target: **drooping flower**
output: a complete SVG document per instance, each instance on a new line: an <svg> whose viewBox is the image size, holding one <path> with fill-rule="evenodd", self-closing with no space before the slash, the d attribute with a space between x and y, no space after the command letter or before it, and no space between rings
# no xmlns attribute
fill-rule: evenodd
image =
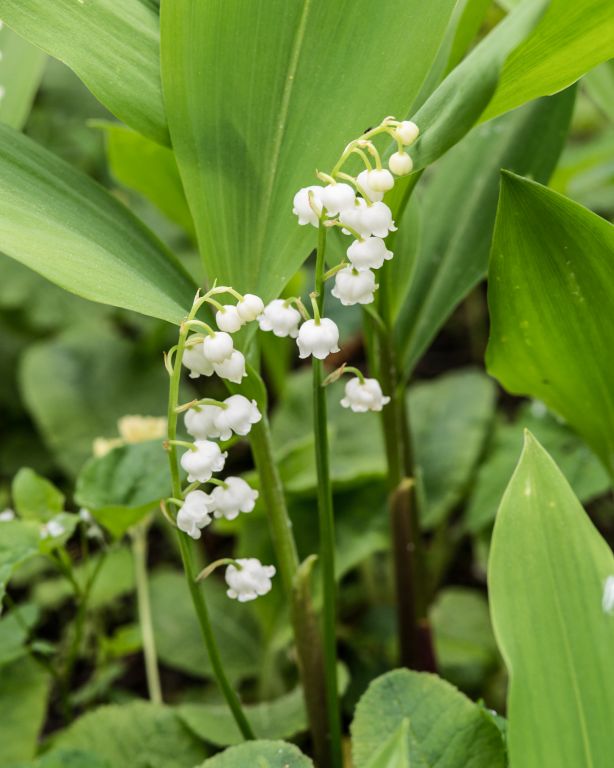
<svg viewBox="0 0 614 768"><path fill-rule="evenodd" d="M379 269L383 264L385 260L390 260L393 256L393 252L387 249L384 240L378 237L369 237L361 241L356 240L352 243L347 250L347 255L349 260L356 269Z"/></svg>
<svg viewBox="0 0 614 768"><path fill-rule="evenodd" d="M196 440L194 444L194 448L186 451L181 457L181 465L188 474L188 481L193 482L197 481L203 483L208 481L211 477L213 473L221 471L224 467L227 452L222 452L218 444L208 440Z"/></svg>
<svg viewBox="0 0 614 768"><path fill-rule="evenodd" d="M243 354L237 350L234 350L229 357L219 363L214 363L214 369L217 375L224 379L228 380L235 383L241 383L242 379L247 375L245 358Z"/></svg>
<svg viewBox="0 0 614 768"><path fill-rule="evenodd" d="M323 189L321 186L313 185L300 189L295 195L293 201L293 213L298 216L298 224L303 225L310 224L315 227L319 227L319 218L322 212L323 205L322 200L322 193Z"/></svg>
<svg viewBox="0 0 614 768"><path fill-rule="evenodd" d="M202 346L204 357L212 364L220 363L229 358L233 352L234 347L232 337L226 332L221 331L209 334L204 338Z"/></svg>
<svg viewBox="0 0 614 768"><path fill-rule="evenodd" d="M368 169L360 172L356 178L357 185L365 192L371 202L377 202L383 200L384 192L371 187L369 173Z"/></svg>
<svg viewBox="0 0 614 768"><path fill-rule="evenodd" d="M321 318L319 323L312 319L307 321L301 325L297 340L300 358L305 358L311 355L318 359L324 360L329 354L339 351L338 341L339 339L339 331L337 325L329 318Z"/></svg>
<svg viewBox="0 0 614 768"><path fill-rule="evenodd" d="M182 364L190 370L189 378L198 378L202 375L207 376L211 376L214 372L213 363L204 356L202 343L197 345L189 346L185 348L182 359Z"/></svg>
<svg viewBox="0 0 614 768"><path fill-rule="evenodd" d="M368 184L371 190L382 193L388 191L394 187L394 178L388 169L379 169L375 169L368 171Z"/></svg>
<svg viewBox="0 0 614 768"><path fill-rule="evenodd" d="M389 167L392 172L399 176L406 175L410 173L413 167L413 161L409 154L402 152L396 152L389 158Z"/></svg>
<svg viewBox="0 0 614 768"><path fill-rule="evenodd" d="M269 592L273 586L271 580L276 572L275 566L269 565L263 565L257 558L243 558L236 561L241 568L231 565L226 568L225 577L228 587L227 596L242 602L250 601Z"/></svg>
<svg viewBox="0 0 614 768"><path fill-rule="evenodd" d="M403 121L394 129L395 137L405 145L409 145L415 142L419 134L419 128L413 121Z"/></svg>
<svg viewBox="0 0 614 768"><path fill-rule="evenodd" d="M13 521L16 517L14 510L9 508L5 508L0 514L0 522L8 522Z"/></svg>
<svg viewBox="0 0 614 768"><path fill-rule="evenodd" d="M368 206L366 201L362 198L357 198L356 203L352 208L345 209L339 216L340 223L345 227L349 227L356 232L363 238L371 236L371 232L365 221L364 216ZM341 230L346 234L351 234L348 229Z"/></svg>
<svg viewBox="0 0 614 768"><path fill-rule="evenodd" d="M241 512L246 513L251 512L254 508L256 500L259 494L244 479L237 477L229 477L225 479L225 486L218 486L211 492L212 510L216 518L223 517L228 520L234 520Z"/></svg>
<svg viewBox="0 0 614 768"><path fill-rule="evenodd" d="M346 382L345 389L345 396L341 401L341 405L346 408L350 408L355 412L380 411L390 400L390 396L384 396L379 382L375 379L371 378L365 378L363 383L358 377L353 377Z"/></svg>
<svg viewBox="0 0 614 768"><path fill-rule="evenodd" d="M247 435L251 429L252 425L259 422L262 417L255 400L250 400L242 395L236 394L224 399L224 407L217 407L213 416L213 425L221 440L227 440L231 438L233 432L242 436Z"/></svg>
<svg viewBox="0 0 614 768"><path fill-rule="evenodd" d="M343 183L330 184L323 188L321 195L321 200L328 213L332 215L337 215L342 211L353 206L356 198L356 194L354 190L350 185Z"/></svg>
<svg viewBox="0 0 614 768"><path fill-rule="evenodd" d="M201 539L201 530L212 521L211 513L212 503L211 497L206 493L200 490L195 490L188 493L185 498L183 504L178 511L176 519L178 528L194 539Z"/></svg>
<svg viewBox="0 0 614 768"><path fill-rule="evenodd" d="M392 218L392 213L389 207L383 202L376 202L371 206L367 206L362 213L362 229L370 235L382 238L386 237L389 233L397 229Z"/></svg>
<svg viewBox="0 0 614 768"><path fill-rule="evenodd" d="M241 329L243 325L243 320L239 313L237 306L233 305L226 305L216 313L216 324L220 330L229 333L234 333Z"/></svg>
<svg viewBox="0 0 614 768"><path fill-rule="evenodd" d="M250 322L257 319L261 315L264 310L264 304L261 298L256 295L247 293L236 305L237 312L244 323Z"/></svg>
<svg viewBox="0 0 614 768"><path fill-rule="evenodd" d="M66 532L65 526L59 520L51 519L41 527L40 536L42 539L51 538L58 538Z"/></svg>
<svg viewBox="0 0 614 768"><path fill-rule="evenodd" d="M184 414L184 422L186 430L193 438L200 440L206 440L209 438L217 438L221 436L214 422L215 417L220 410L219 406L212 404L201 404L197 407L191 408Z"/></svg>
<svg viewBox="0 0 614 768"><path fill-rule="evenodd" d="M352 267L347 267L337 273L335 277L335 285L331 292L333 296L339 299L344 306L349 306L357 304L367 304L373 302L374 298L374 293L378 286L376 285L374 273L368 269L358 270Z"/></svg>
<svg viewBox="0 0 614 768"><path fill-rule="evenodd" d="M298 334L298 328L301 320L301 316L298 310L282 299L277 299L272 301L265 307L263 312L259 318L259 325L261 330L266 331L272 331L276 336L281 337L289 336L295 339Z"/></svg>

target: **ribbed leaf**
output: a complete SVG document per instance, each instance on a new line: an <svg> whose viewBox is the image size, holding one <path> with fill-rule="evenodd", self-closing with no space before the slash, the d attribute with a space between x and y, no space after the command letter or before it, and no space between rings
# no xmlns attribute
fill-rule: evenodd
<svg viewBox="0 0 614 768"><path fill-rule="evenodd" d="M46 59L45 54L36 47L31 45L5 25L0 31L0 122L7 124L14 128L19 129L23 126L28 114L42 75Z"/></svg>
<svg viewBox="0 0 614 768"><path fill-rule="evenodd" d="M314 231L299 227L291 211L293 194L301 187L314 183L314 168L330 169L348 141L388 114L406 115L414 101L438 48L454 3L450 0L394 0L376 5L370 0L274 0L247 3L234 0L168 0L161 5L163 82L173 142L209 278L262 294L267 300L278 294L314 246Z"/></svg>
<svg viewBox="0 0 614 768"><path fill-rule="evenodd" d="M4 252L65 289L91 300L129 309L176 323L180 322L193 299L194 286L187 273L150 231L123 206L95 182L25 137L5 126L0 126L0 249Z"/></svg>

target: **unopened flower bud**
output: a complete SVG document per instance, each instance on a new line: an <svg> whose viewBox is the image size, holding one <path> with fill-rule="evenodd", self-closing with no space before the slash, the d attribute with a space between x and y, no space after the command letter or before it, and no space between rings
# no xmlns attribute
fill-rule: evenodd
<svg viewBox="0 0 614 768"><path fill-rule="evenodd" d="M220 472L224 467L225 461L227 453L222 451L217 443L207 440L196 440L194 444L195 448L186 451L181 457L181 465L188 474L188 481L193 483L197 481L203 483L208 481L214 472Z"/></svg>
<svg viewBox="0 0 614 768"><path fill-rule="evenodd" d="M377 202L383 200L384 192L372 188L370 181L370 171L364 170L356 176L356 181L359 186L366 194L371 202Z"/></svg>
<svg viewBox="0 0 614 768"><path fill-rule="evenodd" d="M218 328L222 331L229 333L236 333L243 325L243 321L236 306L232 305L225 305L222 309L217 311L216 316L216 321Z"/></svg>
<svg viewBox="0 0 614 768"><path fill-rule="evenodd" d="M234 346L231 336L227 333L222 331L213 333L205 336L202 347L205 358L213 364L220 363L229 358L233 352Z"/></svg>
<svg viewBox="0 0 614 768"><path fill-rule="evenodd" d="M215 373L222 378L238 384L241 383L242 379L247 376L245 358L243 354L235 349L228 358L219 363L214 364Z"/></svg>
<svg viewBox="0 0 614 768"><path fill-rule="evenodd" d="M350 408L355 412L380 411L390 401L390 397L383 395L379 382L375 379L371 378L366 378L363 383L357 376L348 380L345 386L345 396L341 401L341 405L346 408Z"/></svg>
<svg viewBox="0 0 614 768"><path fill-rule="evenodd" d="M214 372L213 363L204 356L202 344L186 347L183 354L182 361L183 365L190 370L189 378L198 378L202 375L207 376L211 376Z"/></svg>
<svg viewBox="0 0 614 768"><path fill-rule="evenodd" d="M395 128L395 137L405 145L409 145L415 142L419 134L419 128L413 121L403 121Z"/></svg>
<svg viewBox="0 0 614 768"><path fill-rule="evenodd" d="M373 302L374 298L374 293L378 286L375 284L375 274L368 269L360 271L352 267L347 267L337 273L335 277L335 285L332 291L332 295L340 300L344 306L349 306L357 304L368 304Z"/></svg>
<svg viewBox="0 0 614 768"><path fill-rule="evenodd" d="M406 175L410 173L413 167L413 162L409 154L402 152L396 152L389 158L389 167L392 172L399 176Z"/></svg>
<svg viewBox="0 0 614 768"><path fill-rule="evenodd" d="M225 486L218 486L211 492L211 498L213 505L213 512L216 518L223 517L228 520L233 520L241 513L248 513L253 510L259 494L256 490L251 488L249 484L241 478L237 477L229 477L225 479Z"/></svg>
<svg viewBox="0 0 614 768"><path fill-rule="evenodd" d="M354 189L350 185L343 183L336 183L327 185L322 191L321 196L322 203L329 214L336 215L342 211L353 206L355 202L356 196Z"/></svg>
<svg viewBox="0 0 614 768"><path fill-rule="evenodd" d="M191 537L196 540L201 538L201 529L211 523L212 519L211 515L212 501L210 496L201 490L194 490L187 494L183 504L179 510L176 519L177 527Z"/></svg>
<svg viewBox="0 0 614 768"><path fill-rule="evenodd" d="M394 178L388 169L375 169L368 172L369 187L377 192L386 192L393 188L394 184Z"/></svg>
<svg viewBox="0 0 614 768"><path fill-rule="evenodd" d="M272 331L276 336L281 337L289 336L295 338L298 334L298 327L301 320L301 316L297 309L287 303L282 299L277 299L270 302L265 308L259 319L259 325L261 330L266 331Z"/></svg>
<svg viewBox="0 0 614 768"><path fill-rule="evenodd" d="M273 586L271 580L276 572L275 566L269 565L263 565L257 558L246 558L235 561L240 565L240 569L233 565L228 565L224 576L228 586L227 596L242 602L250 601L269 592Z"/></svg>
<svg viewBox="0 0 614 768"><path fill-rule="evenodd" d="M260 316L264 309L264 304L262 300L259 296L252 294L245 294L241 300L236 305L237 312L244 323L250 322L257 319Z"/></svg>
<svg viewBox="0 0 614 768"><path fill-rule="evenodd" d="M383 264L385 260L390 260L393 256L393 252L387 249L384 240L378 237L369 237L361 242L357 240L352 243L347 250L347 256L352 265L358 269L379 269Z"/></svg>
<svg viewBox="0 0 614 768"><path fill-rule="evenodd" d="M303 225L310 224L315 227L319 227L319 218L322 212L323 204L321 198L323 187L314 185L299 190L294 197L293 202L293 213L298 216L298 224Z"/></svg>
<svg viewBox="0 0 614 768"><path fill-rule="evenodd" d="M319 323L312 319L307 321L301 325L297 340L297 344L299 348L299 358L305 358L312 354L315 358L323 360L331 353L339 351L338 341L339 339L339 331L337 325L330 318L321 318Z"/></svg>

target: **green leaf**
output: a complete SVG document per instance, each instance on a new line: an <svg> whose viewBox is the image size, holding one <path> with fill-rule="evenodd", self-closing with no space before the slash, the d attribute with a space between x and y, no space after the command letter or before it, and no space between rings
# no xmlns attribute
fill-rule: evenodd
<svg viewBox="0 0 614 768"><path fill-rule="evenodd" d="M0 99L0 121L16 129L22 129L28 115L42 76L46 61L46 55L37 48L31 45L5 25L0 31L0 91L3 95Z"/></svg>
<svg viewBox="0 0 614 768"><path fill-rule="evenodd" d="M231 748L204 762L199 768L245 768L249 766L255 768L313 768L313 764L296 746L279 741L252 741Z"/></svg>
<svg viewBox="0 0 614 768"><path fill-rule="evenodd" d="M192 302L194 291L193 283L180 264L136 217L94 181L27 138L7 127L0 125L0 247L4 252L65 289L91 300L126 308L176 323L181 321Z"/></svg>
<svg viewBox="0 0 614 768"><path fill-rule="evenodd" d="M9 613L0 616L0 667L22 657L28 652L25 646L30 631L38 619L39 615L38 607L32 602L14 607Z"/></svg>
<svg viewBox="0 0 614 768"><path fill-rule="evenodd" d="M78 504L87 508L99 522L118 538L124 535L126 531L159 505L160 500L170 495L170 478L167 455L162 445L162 439L116 447L103 457L90 459L79 474L75 491L75 498Z"/></svg>
<svg viewBox="0 0 614 768"><path fill-rule="evenodd" d="M614 314L594 310L614 305L614 227L593 213L536 183L504 173L491 256L489 283L489 302L491 318L491 333L487 354L488 370L512 393L533 395L565 418L584 438L599 456L610 473L614 473L614 364L611 354L611 340L614 336Z"/></svg>
<svg viewBox="0 0 614 768"><path fill-rule="evenodd" d="M200 762L206 755L204 748L181 722L175 713L168 707L139 701L125 704L102 707L81 717L55 740L50 754L54 754L59 750L81 750L93 753L114 768L133 768L138 765L154 768L185 768Z"/></svg>
<svg viewBox="0 0 614 768"><path fill-rule="evenodd" d="M229 4L220 0L205 3L194 0L177 0L163 4L161 20L163 84L173 144L197 230L201 251L209 278L260 294L266 300L276 297L316 244L313 229L299 227L291 211L294 192L315 181L314 169L330 169L348 141L388 114L408 112L436 54L454 3L450 0L395 0L376 6L368 0L351 0L306 2L274 0L264 3ZM381 55L384 48L394 55Z"/></svg>
<svg viewBox="0 0 614 768"><path fill-rule="evenodd" d="M138 133L116 123L97 121L96 125L105 131L108 160L112 174L119 182L143 195L149 200L172 221L176 223L194 238L194 225L186 199L174 154L172 150L154 142Z"/></svg>
<svg viewBox="0 0 614 768"><path fill-rule="evenodd" d="M542 447L528 432L524 450L501 504L496 520L489 565L489 590L495 634L510 675L508 706L508 744L512 765L527 768L541 768L545 765L568 765L577 768L593 768L610 764L612 752L611 726L614 721L614 668L611 657L614 640L614 617L601 607L605 580L614 574L614 557L580 505L562 474Z"/></svg>
<svg viewBox="0 0 614 768"><path fill-rule="evenodd" d="M0 667L0 710L2 714L0 721L0 736L2 765L9 765L14 762L32 759L36 755L38 738L45 720L50 683L50 675L32 659L28 657Z"/></svg>
<svg viewBox="0 0 614 768"><path fill-rule="evenodd" d="M407 745L411 768L502 768L505 764L503 743L497 728L484 714L481 708L469 700L452 686L434 675L403 670L391 671L376 679L359 701L351 728L352 738L352 751L355 768L367 768L385 740L390 739L404 722L408 722Z"/></svg>
<svg viewBox="0 0 614 768"><path fill-rule="evenodd" d="M545 95L556 93L577 80L596 65L614 56L614 17L610 0L552 0L545 15L530 37L511 55L504 67L496 94L483 116L484 121L514 108L532 99Z"/></svg>
<svg viewBox="0 0 614 768"><path fill-rule="evenodd" d="M12 495L16 510L21 518L39 521L47 521L58 513L64 510L65 496L48 480L38 475L33 469L23 467L14 478L12 485Z"/></svg>
<svg viewBox="0 0 614 768"><path fill-rule="evenodd" d="M436 166L434 177L429 180L421 206L422 230L420 244L410 282L405 282L409 290L397 320L396 336L406 375L410 373L454 308L486 274L497 203L501 168L507 168L545 182L550 178L565 141L575 96L573 89L559 96L545 99L475 129ZM407 249L405 230L411 223L409 212L403 217L394 249L400 261L410 260L414 248Z"/></svg>
<svg viewBox="0 0 614 768"><path fill-rule="evenodd" d="M595 102L612 123L614 120L614 61L610 60L605 62L591 71L584 77L583 82L591 99Z"/></svg>
<svg viewBox="0 0 614 768"><path fill-rule="evenodd" d="M408 743L409 739L409 721L407 718L402 720L398 728L373 756L366 765L365 768L410 768L410 763Z"/></svg>
<svg viewBox="0 0 614 768"><path fill-rule="evenodd" d="M26 522L18 520L0 522L0 605L5 593L5 588L14 570L23 563L39 553L39 526L31 522Z"/></svg>
<svg viewBox="0 0 614 768"><path fill-rule="evenodd" d="M154 628L158 653L161 661L171 667L196 677L212 677L212 669L184 578L180 573L165 569L154 572L150 579L150 589ZM226 596L225 589L219 581L209 578L203 587L226 674L234 681L256 675L260 670L262 651L262 644L258 626L246 606L231 600Z"/></svg>
<svg viewBox="0 0 614 768"><path fill-rule="evenodd" d="M106 760L90 752L85 752L81 750L57 750L50 754L46 754L33 762L15 767L16 768L112 768L111 764Z"/></svg>
<svg viewBox="0 0 614 768"><path fill-rule="evenodd" d="M160 83L159 24L157 13L140 0L98 0L94 2L75 0L2 0L2 15L3 21L25 38L72 68L97 98L117 117L145 135L161 143L169 143Z"/></svg>
<svg viewBox="0 0 614 768"><path fill-rule="evenodd" d="M578 435L547 412L541 403L521 407L512 423L499 423L495 429L492 447L480 467L465 513L465 525L470 532L477 533L492 523L509 479L516 465L518 453L522 445L524 429L530 429L556 462L581 501L586 502L606 492L610 486L610 480L598 459Z"/></svg>

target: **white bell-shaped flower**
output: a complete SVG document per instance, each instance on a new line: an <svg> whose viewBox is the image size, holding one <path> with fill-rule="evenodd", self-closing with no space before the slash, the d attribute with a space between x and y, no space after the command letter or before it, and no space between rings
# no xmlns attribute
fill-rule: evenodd
<svg viewBox="0 0 614 768"><path fill-rule="evenodd" d="M314 185L299 190L295 195L293 201L293 213L298 216L298 224L303 225L310 224L315 227L319 227L319 216L321 215L323 206L322 197L323 187Z"/></svg>
<svg viewBox="0 0 614 768"><path fill-rule="evenodd" d="M238 311L237 305L226 305L216 313L216 324L220 330L229 333L236 333L243 325L243 320Z"/></svg>
<svg viewBox="0 0 614 768"><path fill-rule="evenodd" d="M263 565L257 558L243 558L236 561L241 568L232 565L228 566L225 573L225 579L228 586L227 596L242 602L250 601L268 593L272 587L271 579L276 573L275 567L271 565Z"/></svg>
<svg viewBox="0 0 614 768"><path fill-rule="evenodd" d="M245 323L247 323L257 319L262 313L264 309L264 303L260 297L250 293L244 295L242 299L237 303L236 308L241 320Z"/></svg>
<svg viewBox="0 0 614 768"><path fill-rule="evenodd" d="M328 318L321 318L319 323L312 319L307 321L301 325L297 340L300 358L305 358L312 354L315 358L323 360L330 354L339 351L338 341L339 339L339 331L337 326L334 321Z"/></svg>
<svg viewBox="0 0 614 768"><path fill-rule="evenodd" d="M201 535L201 529L211 523L212 519L211 515L212 503L211 497L206 493L200 490L195 490L188 493L185 498L183 504L178 511L176 519L177 527L188 535L194 539L200 539Z"/></svg>
<svg viewBox="0 0 614 768"><path fill-rule="evenodd" d="M188 482L207 482L211 477L213 473L221 471L224 467L227 452L222 452L218 444L208 440L196 440L194 444L194 449L187 450L181 457L181 465L188 474Z"/></svg>
<svg viewBox="0 0 614 768"><path fill-rule="evenodd" d="M215 373L220 377L235 383L241 383L242 379L247 376L246 369L246 363L244 355L239 350L234 350L228 358L219 363L214 364Z"/></svg>
<svg viewBox="0 0 614 768"><path fill-rule="evenodd" d="M289 336L295 339L298 334L298 328L301 320L301 316L297 309L289 304L284 299L277 299L270 302L264 309L258 320L260 329L264 331L272 331L276 336L281 337Z"/></svg>
<svg viewBox="0 0 614 768"><path fill-rule="evenodd" d="M357 240L352 243L347 250L347 256L352 265L358 269L379 269L383 264L385 260L390 260L393 256L393 252L387 249L384 240L378 237L369 237L361 242Z"/></svg>
<svg viewBox="0 0 614 768"><path fill-rule="evenodd" d="M190 370L189 378L198 378L202 375L207 376L211 376L214 372L213 363L204 356L202 344L191 346L185 348L182 359L182 364Z"/></svg>
<svg viewBox="0 0 614 768"><path fill-rule="evenodd" d="M58 538L65 534L66 529L62 522L56 519L51 519L40 528L40 538L44 539L49 538Z"/></svg>
<svg viewBox="0 0 614 768"><path fill-rule="evenodd" d="M16 516L14 510L10 509L11 508L7 508L0 512L0 522L10 522L15 520Z"/></svg>
<svg viewBox="0 0 614 768"><path fill-rule="evenodd" d="M362 213L361 223L363 231L374 236L383 238L387 236L389 232L396 231L396 227L392 218L392 213L389 207L383 202L377 202L372 205L367 207Z"/></svg>
<svg viewBox="0 0 614 768"><path fill-rule="evenodd" d="M332 295L340 300L344 306L349 306L357 304L368 304L373 302L374 298L374 293L378 286L376 285L374 273L368 269L362 270L358 270L352 267L347 267L337 273L335 277L335 285L332 291Z"/></svg>
<svg viewBox="0 0 614 768"><path fill-rule="evenodd" d="M380 411L390 401L390 397L383 395L380 384L376 379L370 378L365 378L363 383L358 377L353 377L345 384L345 396L341 401L341 405L346 408L350 408L355 412Z"/></svg>
<svg viewBox="0 0 614 768"><path fill-rule="evenodd" d="M356 194L354 190L350 185L343 183L328 184L322 191L321 198L323 204L329 214L336 215L355 204Z"/></svg>
<svg viewBox="0 0 614 768"><path fill-rule="evenodd" d="M396 152L389 158L389 167L392 172L397 175L400 176L406 175L410 173L413 167L413 162L411 157L406 152Z"/></svg>
<svg viewBox="0 0 614 768"><path fill-rule="evenodd" d="M413 121L402 121L396 128L394 132L396 138L397 138L406 146L415 142L419 134L419 128Z"/></svg>
<svg viewBox="0 0 614 768"><path fill-rule="evenodd" d="M234 348L232 337L227 332L215 332L206 336L203 341L203 353L206 359L214 364L222 362L230 357Z"/></svg>
<svg viewBox="0 0 614 768"><path fill-rule="evenodd" d="M237 477L229 477L225 479L225 486L216 486L211 494L211 498L213 505L213 512L216 518L223 517L228 520L233 520L241 513L248 513L253 510L259 494L244 479Z"/></svg>
<svg viewBox="0 0 614 768"><path fill-rule="evenodd" d="M242 395L238 394L226 398L224 402L224 407L217 407L213 420L215 429L222 440L227 440L231 438L233 432L242 436L246 435L250 432L252 425L259 422L262 417L255 400L250 400Z"/></svg>
<svg viewBox="0 0 614 768"><path fill-rule="evenodd" d="M369 175L370 171L364 169L356 178L357 184L366 194L371 202L377 202L383 200L384 192L379 190L374 189L371 187Z"/></svg>
<svg viewBox="0 0 614 768"><path fill-rule="evenodd" d="M191 436L198 440L206 440L210 438L220 438L220 433L214 422L215 417L221 410L219 406L211 404L201 404L196 408L192 408L187 411L184 416L184 422L186 430Z"/></svg>
<svg viewBox="0 0 614 768"><path fill-rule="evenodd" d="M365 221L364 217L368 207L367 202L362 198L358 198L354 207L346 209L340 214L339 219L342 225L350 227L362 237L368 237L371 233L370 229ZM346 234L351 234L348 229L341 230Z"/></svg>
<svg viewBox="0 0 614 768"><path fill-rule="evenodd" d="M384 193L393 188L394 184L394 178L388 169L374 169L369 171L368 172L368 184L371 189L377 192Z"/></svg>

